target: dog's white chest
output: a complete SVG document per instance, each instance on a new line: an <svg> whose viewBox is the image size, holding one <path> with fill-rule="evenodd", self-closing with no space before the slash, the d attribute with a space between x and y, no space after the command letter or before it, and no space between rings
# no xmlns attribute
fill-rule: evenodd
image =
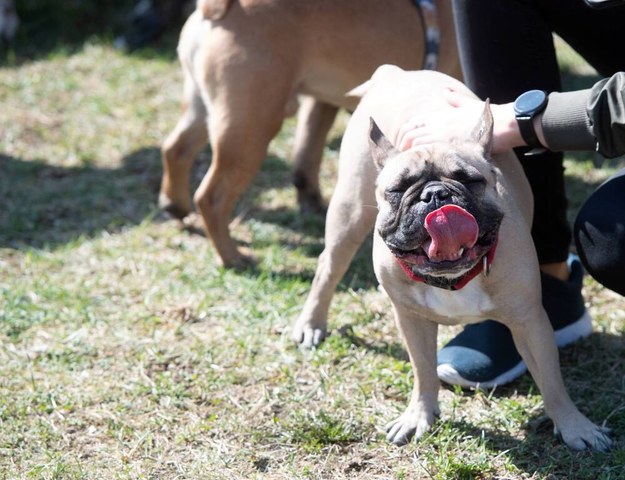
<svg viewBox="0 0 625 480"><path fill-rule="evenodd" d="M447 317L455 323L466 321L477 321L485 318L485 315L495 307L492 300L482 287L479 279L475 279L460 290L452 291L434 287L416 288L417 302L441 317Z"/></svg>

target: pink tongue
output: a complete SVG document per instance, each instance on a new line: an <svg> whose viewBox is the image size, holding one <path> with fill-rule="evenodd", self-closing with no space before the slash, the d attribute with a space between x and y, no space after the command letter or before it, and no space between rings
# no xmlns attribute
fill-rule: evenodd
<svg viewBox="0 0 625 480"><path fill-rule="evenodd" d="M428 256L431 260L443 261L444 260L455 260L461 257L461 248L471 248L477 241L479 230L476 220L471 214L459 206L449 204L429 213L426 217L424 225L431 237L431 241L424 243L424 248Z"/></svg>

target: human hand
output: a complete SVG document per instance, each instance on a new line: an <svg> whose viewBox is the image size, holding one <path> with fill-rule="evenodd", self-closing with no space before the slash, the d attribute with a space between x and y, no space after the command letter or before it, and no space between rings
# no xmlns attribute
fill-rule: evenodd
<svg viewBox="0 0 625 480"><path fill-rule="evenodd" d="M425 116L421 114L413 117L400 127L397 137L396 146L402 151L407 150L415 146L441 142L447 142L457 138L467 138L479 122L485 106L485 102L467 94L450 89L445 89L443 95L446 104L437 110L430 112ZM492 153L501 153L510 149L524 144L514 116L513 103L499 105L491 104L490 106L494 122L492 149Z"/></svg>

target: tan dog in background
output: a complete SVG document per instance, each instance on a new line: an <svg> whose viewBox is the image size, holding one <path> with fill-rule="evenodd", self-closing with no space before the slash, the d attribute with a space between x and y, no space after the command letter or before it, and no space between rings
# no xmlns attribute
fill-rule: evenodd
<svg viewBox="0 0 625 480"><path fill-rule="evenodd" d="M294 177L300 207L305 211L323 208L318 179L321 157L328 132L340 107L354 110L358 100L345 97L345 93L370 77L377 66L389 63L412 69L423 69L426 52L426 29L430 29L429 40L436 40L439 35L423 19L435 19L441 34L436 69L460 77L450 0L437 0L435 12L429 0L419 0L421 10L408 0L199 0L197 10L190 16L181 33L178 49L184 75L184 107L182 117L163 145L163 174L159 199L160 206L181 219L192 210L189 174L195 158L210 137L212 164L193 197L208 236L215 246L222 263L228 267L244 266L254 261L250 255L240 250L230 234L229 225L235 203L251 182L266 157L268 145L278 131L297 94L308 96L300 109L293 151Z"/></svg>
<svg viewBox="0 0 625 480"><path fill-rule="evenodd" d="M495 319L510 328L517 347L543 395L545 409L567 445L574 449L608 450L611 442L604 429L595 425L578 411L566 392L560 371L555 336L541 302L539 267L530 232L533 204L530 188L519 161L512 152L490 157L493 119L488 106L474 131L452 142L423 146L399 153L392 145L399 128L415 114L423 115L443 105L443 91L448 88L471 94L463 84L438 72L407 72L395 66L384 66L377 70L347 127L340 150L339 176L326 219L326 242L303 313L294 326L293 340L306 346L318 344L326 333L328 307L334 290L366 235L374 228L373 263L378 280L392 301L395 319L404 340L413 369L414 388L406 411L387 427L388 440L400 446L430 429L439 411L437 401L439 385L436 369L437 324L475 323L487 319Z"/></svg>

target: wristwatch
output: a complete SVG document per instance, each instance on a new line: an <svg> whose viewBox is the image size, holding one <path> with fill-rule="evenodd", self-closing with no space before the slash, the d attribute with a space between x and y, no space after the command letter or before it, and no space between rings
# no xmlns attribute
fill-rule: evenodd
<svg viewBox="0 0 625 480"><path fill-rule="evenodd" d="M543 111L546 106L548 101L548 97L546 92L539 90L530 90L520 95L514 102L514 107L515 117L522 137L528 146L534 148L544 148L538 139L533 124L533 120L535 116Z"/></svg>

